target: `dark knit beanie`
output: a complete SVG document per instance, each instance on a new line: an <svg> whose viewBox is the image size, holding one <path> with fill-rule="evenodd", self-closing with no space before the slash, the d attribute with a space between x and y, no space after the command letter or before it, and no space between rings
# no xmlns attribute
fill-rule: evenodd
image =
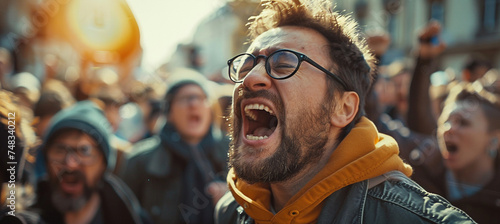
<svg viewBox="0 0 500 224"><path fill-rule="evenodd" d="M51 121L51 123L44 136L42 148L45 156L46 151L46 144L50 141L58 131L65 129L74 129L79 130L93 138L96 142L99 148L103 153L108 169L113 169L115 164L116 157L116 153L110 144L111 127L102 110L97 107L92 101L80 101L73 106L57 113Z"/></svg>

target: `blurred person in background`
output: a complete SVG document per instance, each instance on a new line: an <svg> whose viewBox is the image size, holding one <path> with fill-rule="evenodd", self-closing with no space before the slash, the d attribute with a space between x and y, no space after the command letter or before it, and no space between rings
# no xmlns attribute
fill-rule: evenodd
<svg viewBox="0 0 500 224"><path fill-rule="evenodd" d="M168 78L169 86L163 101L163 116L165 116L166 122L160 132L153 137L136 143L131 151L121 176L135 194L144 208L148 211L155 223L212 223L215 203L228 190L224 180L227 171L226 160L229 141L222 131L213 123L215 118L211 106L211 98L208 80L200 74L180 74Z"/></svg>
<svg viewBox="0 0 500 224"><path fill-rule="evenodd" d="M62 223L148 223L148 220L130 189L118 178L111 173L115 162L115 150L110 143L111 130L104 113L91 102L84 101L61 111L54 116L49 127L44 135L41 155L46 165L47 175L41 179L37 186L37 196L36 203L29 209L38 213L44 222L53 224Z"/></svg>
<svg viewBox="0 0 500 224"><path fill-rule="evenodd" d="M500 164L498 156L500 129L499 116L500 112L499 97L486 89L477 81L471 84L466 80L462 83L450 83L448 88L449 92L439 94L440 98L447 96L443 109L438 119L431 104L432 100L429 89L431 84L431 75L434 71L433 64L445 47L444 42L433 43L425 40L440 35L441 27L437 22L431 22L421 34L417 52L419 56L410 88L410 102L408 114L408 122L411 130L429 136L430 140L410 153L410 162L414 169L413 179L428 191L442 195L454 205L463 210L479 223L497 223L500 218L498 211L500 211Z"/></svg>
<svg viewBox="0 0 500 224"><path fill-rule="evenodd" d="M441 164L428 167L418 167L415 172L425 168L432 172L426 172L427 176L413 178L431 192L441 194L454 205L462 209L479 223L497 223L500 218L500 174L500 158L498 154L500 147L500 97L484 89L480 83L476 82L472 84L459 84L452 88L442 113L438 121L437 139L442 158Z"/></svg>

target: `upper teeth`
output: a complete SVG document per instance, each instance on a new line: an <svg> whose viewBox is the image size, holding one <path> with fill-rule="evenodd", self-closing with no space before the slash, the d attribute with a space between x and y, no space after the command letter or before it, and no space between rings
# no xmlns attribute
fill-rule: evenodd
<svg viewBox="0 0 500 224"><path fill-rule="evenodd" d="M274 112L268 107L262 104L248 104L250 105L246 105L244 109L245 110L245 114L254 120L258 119L257 118L255 114L251 112L252 108L254 110L263 110L271 114L274 114Z"/></svg>
<svg viewBox="0 0 500 224"><path fill-rule="evenodd" d="M250 135L246 135L247 139L252 140L259 140L266 139L269 137L267 136L258 136Z"/></svg>

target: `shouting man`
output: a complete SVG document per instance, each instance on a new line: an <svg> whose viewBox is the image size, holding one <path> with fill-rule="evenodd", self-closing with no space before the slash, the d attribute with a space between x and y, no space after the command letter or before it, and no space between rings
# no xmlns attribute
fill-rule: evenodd
<svg viewBox="0 0 500 224"><path fill-rule="evenodd" d="M133 224L147 221L141 210L140 206L130 189L119 179L111 173L111 168L114 167L115 153L109 142L110 126L101 110L89 101L84 101L70 108L61 111L53 118L44 138L44 142L41 148L46 166L47 178L40 181L37 187L37 201L32 208L40 214L41 219L47 223L128 223Z"/></svg>
<svg viewBox="0 0 500 224"><path fill-rule="evenodd" d="M375 57L368 51L364 40L357 32L357 25L351 18L332 11L327 1L272 0L264 3L265 8L260 15L253 18L250 24L250 37L252 42L246 53L239 54L228 61L230 79L237 84L234 91L231 124L232 141L229 156L230 169L227 179L231 193L224 196L217 205L216 223L424 223L452 221L474 222L468 215L454 207L441 197L427 192L408 178L413 169L399 158L397 143L391 137L378 133L373 123L364 116L365 95L371 84Z"/></svg>

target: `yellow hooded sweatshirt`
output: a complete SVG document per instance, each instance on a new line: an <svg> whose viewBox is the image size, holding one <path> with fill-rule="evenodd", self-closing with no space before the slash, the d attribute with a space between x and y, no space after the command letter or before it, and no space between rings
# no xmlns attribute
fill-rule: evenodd
<svg viewBox="0 0 500 224"><path fill-rule="evenodd" d="M326 166L295 195L291 198L282 210L275 214L270 211L271 199L271 191L268 183L249 184L236 176L233 167L229 172L227 179L229 187L236 201L244 208L246 213L258 223L315 223L322 209L324 200L334 192L348 185L372 178L397 169L409 177L413 171L409 165L404 163L398 155L399 151L396 141L390 136L379 133L373 123L363 116L360 121L351 131L332 154Z"/></svg>

